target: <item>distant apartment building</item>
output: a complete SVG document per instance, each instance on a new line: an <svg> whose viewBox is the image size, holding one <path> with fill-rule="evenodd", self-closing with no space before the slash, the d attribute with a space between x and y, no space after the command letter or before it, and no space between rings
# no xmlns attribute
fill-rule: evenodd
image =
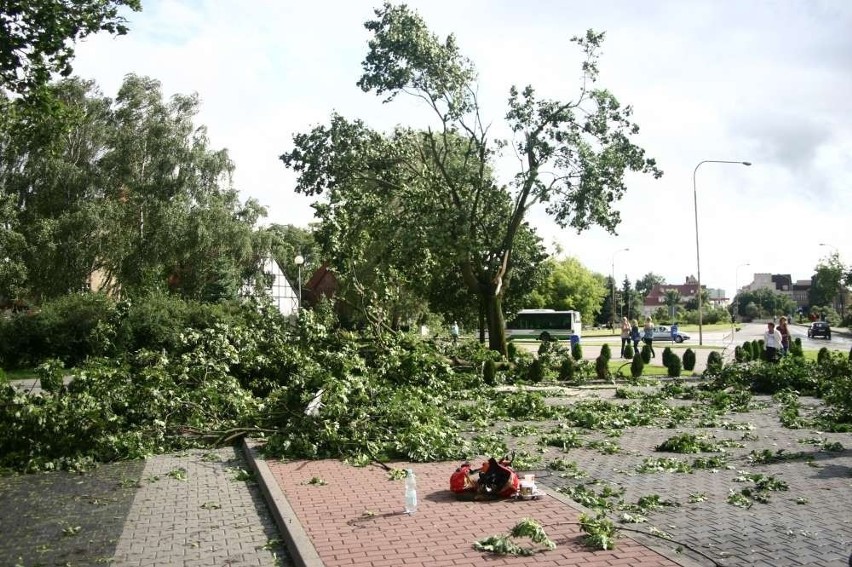
<svg viewBox="0 0 852 567"><path fill-rule="evenodd" d="M742 287L740 291L755 291L759 289L765 289L786 295L794 301L799 308L807 307L809 304L809 293L811 285L811 280L796 280L794 283L790 274L755 273L752 282Z"/></svg>

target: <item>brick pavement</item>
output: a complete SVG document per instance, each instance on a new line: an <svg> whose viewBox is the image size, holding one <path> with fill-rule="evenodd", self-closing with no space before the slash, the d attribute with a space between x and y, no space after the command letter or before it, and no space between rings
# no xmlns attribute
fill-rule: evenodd
<svg viewBox="0 0 852 567"><path fill-rule="evenodd" d="M233 479L238 469L248 469L246 462L233 447L210 451L191 451L184 454L154 456L147 461L134 499L118 543L112 565L119 567L137 567L172 566L195 567L279 566L290 564L257 485Z"/></svg>
<svg viewBox="0 0 852 567"><path fill-rule="evenodd" d="M582 534L575 522L579 515L576 509L550 495L534 501L461 502L448 493L448 477L457 463L391 464L398 468L412 467L416 471L420 504L417 514L409 516L402 513L404 488L401 480L389 481L385 471L375 466L356 468L334 460L282 462L270 460L267 465L306 532L324 566L411 566L520 565L554 566L563 565L603 566L665 566L678 564L629 538L620 538L614 551L593 551L582 545ZM505 533L524 517L530 517L542 523L551 539L557 544L557 549L529 557L502 557L473 550L473 541L492 535ZM310 484L313 478L324 480L324 485Z"/></svg>

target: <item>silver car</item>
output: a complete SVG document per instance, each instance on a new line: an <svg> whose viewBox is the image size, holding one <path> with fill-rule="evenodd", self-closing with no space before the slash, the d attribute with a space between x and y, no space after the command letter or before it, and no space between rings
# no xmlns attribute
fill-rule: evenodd
<svg viewBox="0 0 852 567"><path fill-rule="evenodd" d="M690 336L678 331L673 335L670 327L666 326L658 326L654 328L653 337L654 341L673 341L677 343L681 343L690 339Z"/></svg>

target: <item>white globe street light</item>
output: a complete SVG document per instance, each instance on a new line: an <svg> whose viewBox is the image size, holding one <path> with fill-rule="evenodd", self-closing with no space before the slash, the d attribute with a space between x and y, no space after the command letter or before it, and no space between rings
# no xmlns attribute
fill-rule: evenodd
<svg viewBox="0 0 852 567"><path fill-rule="evenodd" d="M298 304L297 312L300 312L301 308L302 299L301 282L302 277L301 272L302 266L305 262L304 257L300 254L295 257L294 262L298 268Z"/></svg>

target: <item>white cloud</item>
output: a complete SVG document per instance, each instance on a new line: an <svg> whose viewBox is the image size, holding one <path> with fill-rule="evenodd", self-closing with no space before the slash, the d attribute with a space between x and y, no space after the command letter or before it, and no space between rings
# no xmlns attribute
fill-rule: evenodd
<svg viewBox="0 0 852 567"><path fill-rule="evenodd" d="M785 273L805 279L826 251L818 242L830 242L851 263L852 157L852 38L852 6L841 0L814 3L622 2L475 1L461 2L415 0L411 2L439 34L456 33L461 46L479 68L485 113L497 124L503 116L508 86L532 83L543 96L571 97L576 88L578 53L568 39L590 27L608 31L601 64L602 84L635 109L642 144L666 172L660 181L631 176L627 196L619 205L623 220L616 238L597 228L580 235L560 229L541 213L530 218L548 242L555 239L595 271L610 274L613 252L628 245L632 251L616 256L616 277L635 279L652 270L676 284L696 272L693 179L695 164L706 159L755 161L753 168L707 163L697 174L702 282L733 292L736 266L750 261L750 268L740 268L740 286L753 271ZM235 182L245 197L254 197L269 208L269 221L306 225L310 220L309 200L293 193L294 177L277 158L289 145L292 134L325 121L333 110L383 128L417 121L424 115L409 102L386 105L356 87L368 36L362 25L380 1L329 1L309 3L223 0L148 0L142 13L130 15L131 34L123 38L95 37L78 46L75 72L97 80L106 94L114 95L125 73L145 74L161 80L166 94L198 91L204 101L199 121L207 125L213 146L228 148L237 166Z"/></svg>

